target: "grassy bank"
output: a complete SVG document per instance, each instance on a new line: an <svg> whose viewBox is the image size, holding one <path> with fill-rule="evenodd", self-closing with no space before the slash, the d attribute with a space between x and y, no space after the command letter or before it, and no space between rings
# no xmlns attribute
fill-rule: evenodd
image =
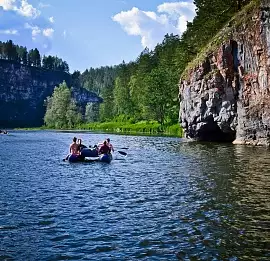
<svg viewBox="0 0 270 261"><path fill-rule="evenodd" d="M81 124L72 128L64 128L61 130L80 130L99 131L111 133L124 133L137 134L160 135L166 135L171 136L182 137L182 129L179 124L169 125L162 125L155 121L141 121L136 123L124 122L106 122L102 123L98 122L92 123L87 123ZM48 130L52 129L45 126L35 128L18 128L15 130Z"/></svg>
<svg viewBox="0 0 270 261"><path fill-rule="evenodd" d="M122 122L114 122L94 123L81 124L77 128L83 130L100 131L118 133L122 133L143 134L152 134L156 135L160 134L165 135L170 135L175 136L182 137L182 129L181 129L179 124L169 125L162 125L155 121L141 121L136 123Z"/></svg>

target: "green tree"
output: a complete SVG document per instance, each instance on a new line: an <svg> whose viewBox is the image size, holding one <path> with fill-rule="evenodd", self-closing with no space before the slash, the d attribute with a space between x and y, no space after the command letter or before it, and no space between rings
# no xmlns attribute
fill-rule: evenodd
<svg viewBox="0 0 270 261"><path fill-rule="evenodd" d="M80 75L81 75L80 71L77 70L73 72L71 76L72 82L72 86L80 86Z"/></svg>
<svg viewBox="0 0 270 261"><path fill-rule="evenodd" d="M146 87L145 78L137 75L133 75L130 79L129 84L130 96L133 106L134 117L136 120L140 120L145 118L146 111L146 107L145 104L147 104L146 89Z"/></svg>
<svg viewBox="0 0 270 261"><path fill-rule="evenodd" d="M28 52L25 46L22 51L21 58L22 63L23 65L27 65L28 60L27 62L27 60Z"/></svg>
<svg viewBox="0 0 270 261"><path fill-rule="evenodd" d="M87 103L85 111L85 121L88 122L94 122L98 121L99 117L99 104L97 103Z"/></svg>
<svg viewBox="0 0 270 261"><path fill-rule="evenodd" d="M70 128L71 128L82 122L82 115L79 111L79 110L76 105L75 101L72 99L70 99L69 104L68 103L66 114L65 113L67 123L65 124Z"/></svg>
<svg viewBox="0 0 270 261"><path fill-rule="evenodd" d="M103 103L100 106L100 119L101 121L105 121L113 119L114 114L113 111L114 104L113 89L114 88L113 84L106 86L106 88L102 89L101 95L103 99Z"/></svg>
<svg viewBox="0 0 270 261"><path fill-rule="evenodd" d="M160 124L164 124L167 116L169 116L170 112L170 105L174 98L177 97L176 90L178 89L172 83L170 76L170 72L165 70L161 68L155 68L151 72L145 79L147 87L147 92L146 94L147 98L147 102L145 105L148 109L147 113L149 118L152 119L157 120Z"/></svg>
<svg viewBox="0 0 270 261"><path fill-rule="evenodd" d="M56 87L51 97L48 97L46 103L46 111L44 119L46 126L59 129L67 127L72 127L81 122L82 116L74 101L71 97L71 92L65 82L64 82L58 86L60 87Z"/></svg>
<svg viewBox="0 0 270 261"><path fill-rule="evenodd" d="M42 68L50 70L54 70L55 69L54 64L54 57L50 55L48 56L43 56L42 63Z"/></svg>
<svg viewBox="0 0 270 261"><path fill-rule="evenodd" d="M39 52L37 48L36 47L33 51L33 65L36 67L41 67L41 57Z"/></svg>
<svg viewBox="0 0 270 261"><path fill-rule="evenodd" d="M16 46L16 48L18 56L18 62L23 63L21 64L27 65L27 55L28 53L26 47L18 46Z"/></svg>
<svg viewBox="0 0 270 261"><path fill-rule="evenodd" d="M12 60L16 61L18 60L18 56L17 52L16 47L13 43L12 40L8 40L4 46L4 50L5 56L6 56L8 60Z"/></svg>
<svg viewBox="0 0 270 261"><path fill-rule="evenodd" d="M131 73L131 71L128 64L127 66L124 61L120 66L118 76L115 81L113 93L114 99L114 112L115 116L117 116L123 114L129 116L134 113L133 112L133 106L132 101L130 95L129 84Z"/></svg>

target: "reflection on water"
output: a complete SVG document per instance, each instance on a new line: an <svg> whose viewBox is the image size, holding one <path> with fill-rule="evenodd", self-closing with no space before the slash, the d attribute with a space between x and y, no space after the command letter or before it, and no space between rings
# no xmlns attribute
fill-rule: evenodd
<svg viewBox="0 0 270 261"><path fill-rule="evenodd" d="M202 254L199 260L209 260L214 251L218 260L270 260L270 204L269 200L270 192L270 158L269 149L265 148L213 144L183 143L176 149L180 152L191 157L194 155L200 161L201 171L201 175L196 174L196 188L199 188L200 193L194 193L194 200L199 201L203 198L204 202L190 219L186 222L190 225L190 229L194 231L194 237L186 239L192 241L191 250L193 245L195 249L200 245L204 245L209 249L210 255ZM193 255L190 250L188 254L182 251L181 259ZM194 256L198 256L196 249Z"/></svg>
<svg viewBox="0 0 270 261"><path fill-rule="evenodd" d="M268 149L212 143L183 142L178 138L122 136L110 135L115 148L127 147L128 156L124 158L120 155L110 164L71 164L60 161L66 153L69 142L74 135L82 137L85 143L93 144L105 138L102 134L42 132L15 132L10 136L0 137L0 168L2 172L0 176L0 260L193 260L270 260L270 205L269 201L270 187L270 154Z"/></svg>

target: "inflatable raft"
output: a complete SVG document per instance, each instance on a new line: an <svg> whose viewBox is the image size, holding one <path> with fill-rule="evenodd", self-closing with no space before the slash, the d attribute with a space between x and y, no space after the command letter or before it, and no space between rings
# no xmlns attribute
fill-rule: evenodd
<svg viewBox="0 0 270 261"><path fill-rule="evenodd" d="M102 162L110 163L112 160L112 154L102 154L99 156L99 160Z"/></svg>
<svg viewBox="0 0 270 261"><path fill-rule="evenodd" d="M81 150L81 155L83 158L88 157L98 157L98 151L95 149L91 149L85 148Z"/></svg>
<svg viewBox="0 0 270 261"><path fill-rule="evenodd" d="M103 154L99 155L92 153L92 155L89 151L88 153L83 153L80 155L75 155L73 154L68 157L68 161L72 163L81 162L91 162L96 161L110 163L112 160L112 155L110 154Z"/></svg>

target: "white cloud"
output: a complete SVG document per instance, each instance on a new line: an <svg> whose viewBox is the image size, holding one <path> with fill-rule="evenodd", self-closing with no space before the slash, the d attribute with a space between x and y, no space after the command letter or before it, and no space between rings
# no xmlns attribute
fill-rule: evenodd
<svg viewBox="0 0 270 261"><path fill-rule="evenodd" d="M30 48L37 47L42 51L46 52L51 48L52 42L52 37L54 33L53 25L54 17L42 17L40 10L41 6L36 8L29 4L30 0L0 0L0 34L10 35L9 38L13 40L17 43L27 46ZM6 35L1 37L7 37Z"/></svg>
<svg viewBox="0 0 270 261"><path fill-rule="evenodd" d="M20 0L20 6L17 5L17 1L15 0L0 0L0 7L2 6L5 11L14 11L23 16L31 18L35 18L39 16L40 15L40 11L32 6L33 5L29 4L27 0Z"/></svg>
<svg viewBox="0 0 270 261"><path fill-rule="evenodd" d="M124 0L118 0L119 3L127 5L126 4L128 3Z"/></svg>
<svg viewBox="0 0 270 261"><path fill-rule="evenodd" d="M47 28L43 30L43 34L45 37L52 38L54 31L54 29L52 28Z"/></svg>
<svg viewBox="0 0 270 261"><path fill-rule="evenodd" d="M32 30L32 37L34 41L39 34L40 36L41 30L39 27L35 26Z"/></svg>
<svg viewBox="0 0 270 261"><path fill-rule="evenodd" d="M52 6L49 4L45 4L47 3L40 2L38 6L40 8L47 8Z"/></svg>
<svg viewBox="0 0 270 261"><path fill-rule="evenodd" d="M40 35L42 31L38 26L34 26L29 24L30 23L26 23L25 26L26 29L30 29L32 32L32 39L35 40L36 40L37 37L40 36Z"/></svg>
<svg viewBox="0 0 270 261"><path fill-rule="evenodd" d="M17 0L0 0L0 6L4 8L3 9L6 11L9 10L13 10L13 9L15 6L15 1Z"/></svg>
<svg viewBox="0 0 270 261"><path fill-rule="evenodd" d="M14 30L10 29L6 29L8 30L0 30L0 34L15 35L19 34L18 33L18 31L13 29Z"/></svg>
<svg viewBox="0 0 270 261"><path fill-rule="evenodd" d="M52 23L54 23L55 22L54 17L49 17L49 21Z"/></svg>
<svg viewBox="0 0 270 261"><path fill-rule="evenodd" d="M191 12L190 11L193 13L195 13L195 6L193 3L189 2L172 2L168 3L164 3L158 6L157 9L159 13L163 13L174 14L179 14L183 16L187 16L185 15Z"/></svg>
<svg viewBox="0 0 270 261"><path fill-rule="evenodd" d="M64 40L67 36L67 31L65 30L64 29L63 34Z"/></svg>
<svg viewBox="0 0 270 261"><path fill-rule="evenodd" d="M22 0L21 3L21 5L19 9L18 10L19 13L24 16L29 17L35 18L39 16L41 12L37 9L32 6L32 5L27 2L27 0Z"/></svg>
<svg viewBox="0 0 270 261"><path fill-rule="evenodd" d="M4 8L3 9L6 11L9 10L14 10L15 7L16 9L16 4L15 6L16 0L0 0L0 6Z"/></svg>
<svg viewBox="0 0 270 261"><path fill-rule="evenodd" d="M130 35L141 36L141 42L143 47L148 47L152 50L156 45L156 44L162 41L165 34L170 33L177 34L181 35L186 29L187 21L192 21L195 15L195 5L189 2L183 2L163 3L157 7L157 12L144 11L134 7L130 10L121 12L112 17L112 19L120 24L125 32L126 32Z"/></svg>

